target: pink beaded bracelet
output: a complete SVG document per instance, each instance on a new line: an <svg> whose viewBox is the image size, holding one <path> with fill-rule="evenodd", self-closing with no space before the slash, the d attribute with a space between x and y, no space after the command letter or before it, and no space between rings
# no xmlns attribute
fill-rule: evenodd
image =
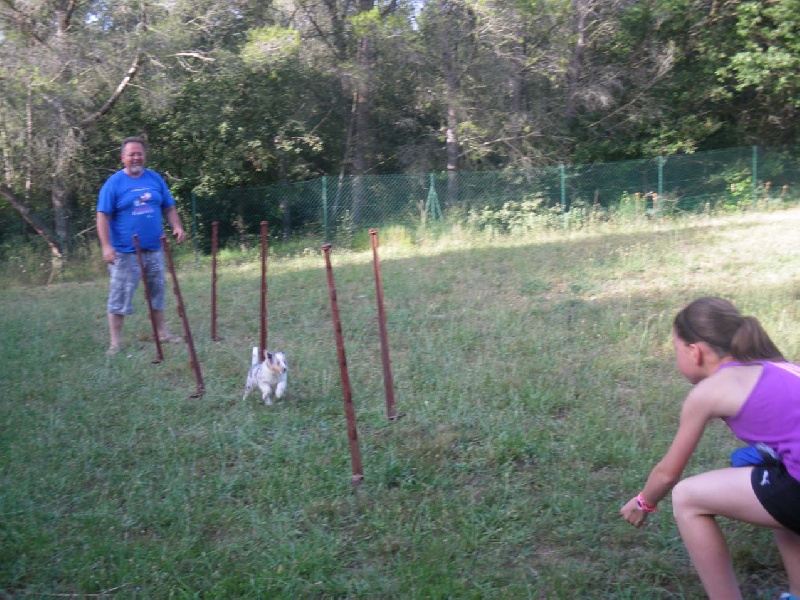
<svg viewBox="0 0 800 600"><path fill-rule="evenodd" d="M651 506L646 503L643 497L641 491L637 496L637 507L642 511L646 513L657 512L657 506Z"/></svg>

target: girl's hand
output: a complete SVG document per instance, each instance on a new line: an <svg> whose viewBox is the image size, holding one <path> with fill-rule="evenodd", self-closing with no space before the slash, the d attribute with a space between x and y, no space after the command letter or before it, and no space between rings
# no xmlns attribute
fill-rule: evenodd
<svg viewBox="0 0 800 600"><path fill-rule="evenodd" d="M620 513L627 522L638 528L642 526L645 522L648 515L638 507L637 497L633 497L628 503L624 505L620 511Z"/></svg>

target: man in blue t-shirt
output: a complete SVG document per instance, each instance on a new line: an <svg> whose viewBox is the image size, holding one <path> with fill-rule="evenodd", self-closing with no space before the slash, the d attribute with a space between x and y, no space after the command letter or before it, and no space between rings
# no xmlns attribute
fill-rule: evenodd
<svg viewBox="0 0 800 600"><path fill-rule="evenodd" d="M124 168L110 176L100 190L97 205L97 228L103 259L108 265L111 278L107 307L110 336L109 356L117 354L121 348L121 332L125 315L133 314L133 295L142 276L132 236L137 235L150 294L154 320L160 341L178 343L182 340L168 331L165 324L164 314L166 282L164 260L160 238L163 234L162 217L166 218L177 241L184 242L185 234L175 203L164 180L158 173L144 168L146 157L146 141L140 137L129 137L124 140L121 147L121 158Z"/></svg>

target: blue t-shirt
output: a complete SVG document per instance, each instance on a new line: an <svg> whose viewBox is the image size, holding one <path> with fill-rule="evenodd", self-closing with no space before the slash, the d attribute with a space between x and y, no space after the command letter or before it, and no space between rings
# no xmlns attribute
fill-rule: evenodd
<svg viewBox="0 0 800 600"><path fill-rule="evenodd" d="M158 250L162 248L160 238L163 233L162 218L163 210L176 204L163 178L156 172L145 169L139 177L130 177L123 169L109 177L100 190L97 205L97 211L110 215L110 241L115 250L121 253L134 253L133 234L137 234L141 250Z"/></svg>

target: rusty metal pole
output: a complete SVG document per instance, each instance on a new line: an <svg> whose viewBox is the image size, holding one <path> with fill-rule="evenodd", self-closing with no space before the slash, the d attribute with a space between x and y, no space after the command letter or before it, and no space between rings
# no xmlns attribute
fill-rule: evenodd
<svg viewBox="0 0 800 600"><path fill-rule="evenodd" d="M378 255L378 231L370 228L369 233L371 237L373 255L374 275L376 290L377 306L383 370L383 375L387 416L390 421L398 418L395 403L393 378L389 352L387 328L381 273Z"/></svg>
<svg viewBox="0 0 800 600"><path fill-rule="evenodd" d="M133 241L141 273L145 296L157 351L157 358L150 362L157 364L163 361L163 353L153 310L151 297L145 271L141 250L138 239L138 234L133 234Z"/></svg>
<svg viewBox="0 0 800 600"><path fill-rule="evenodd" d="M350 451L353 476L351 481L354 486L358 486L364 477L356 424L356 420L347 366L341 325L330 257L331 243L326 243L321 248L325 256L327 278L330 294L337 349L337 353L340 370Z"/></svg>
<svg viewBox="0 0 800 600"><path fill-rule="evenodd" d="M259 351L260 361L266 360L267 348L267 254L268 250L267 241L267 222L262 220L261 224L261 295L260 318L260 346Z"/></svg>
<svg viewBox="0 0 800 600"><path fill-rule="evenodd" d="M211 310L211 337L213 341L218 341L221 339L217 333L217 260L218 238L218 221L212 222L212 287Z"/></svg>
<svg viewBox="0 0 800 600"><path fill-rule="evenodd" d="M167 241L166 236L162 235L160 238L163 250L166 257L168 266L173 282L173 290L176 300L178 313L182 320L185 340L190 354L190 362L195 376L196 384L196 392L190 395L191 398L196 398L202 396L205 390L202 376L194 345L192 336L182 298L172 258Z"/></svg>

